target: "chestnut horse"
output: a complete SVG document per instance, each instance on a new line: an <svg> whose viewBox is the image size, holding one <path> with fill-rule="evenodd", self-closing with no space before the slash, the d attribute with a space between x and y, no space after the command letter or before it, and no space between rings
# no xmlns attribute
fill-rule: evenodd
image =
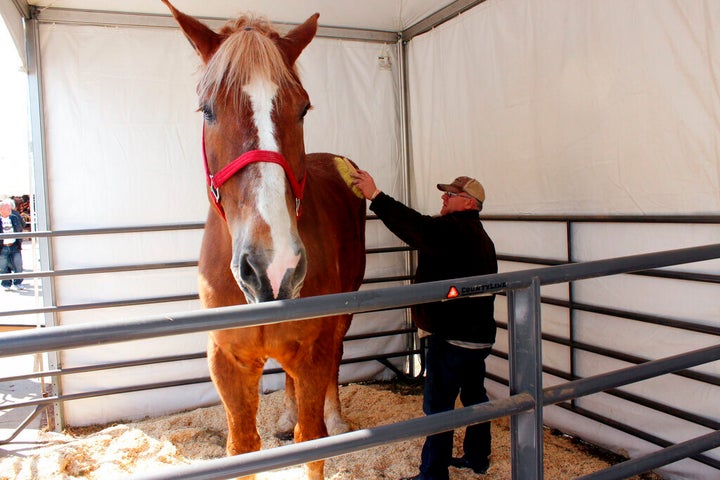
<svg viewBox="0 0 720 480"><path fill-rule="evenodd" d="M244 17L228 22L219 33L174 8L167 0L163 0L204 63L198 90L200 109L204 115L203 151L211 202L199 260L199 292L203 307L209 308L358 290L365 269L365 201L355 196L339 174L331 154L306 154L304 149L303 118L310 108L309 96L301 84L294 66L296 59L317 33L317 13L282 37L265 21ZM259 382L267 359L275 358L286 372L286 410L279 428L294 432L295 441L306 441L348 429L341 417L337 391L338 372L342 351L342 340L350 324L351 314L254 327L214 331L209 334L208 357L211 376L225 408L228 423L227 454L234 455L260 449L261 443L256 426ZM308 478L323 479L323 461L308 464Z"/></svg>

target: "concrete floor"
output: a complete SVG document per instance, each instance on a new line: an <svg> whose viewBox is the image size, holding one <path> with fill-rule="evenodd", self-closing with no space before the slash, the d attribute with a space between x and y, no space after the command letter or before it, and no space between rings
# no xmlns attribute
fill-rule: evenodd
<svg viewBox="0 0 720 480"><path fill-rule="evenodd" d="M14 451L30 444L36 444L38 431L46 425L46 420L44 411L37 416L13 439L17 429L35 409L34 405L0 410L0 457L4 451ZM0 382L0 407L34 399L42 398L41 385L38 379L29 379ZM2 377L33 372L36 367L36 360L34 355L29 355L18 357L0 358L0 370Z"/></svg>
<svg viewBox="0 0 720 480"><path fill-rule="evenodd" d="M37 417L9 443L5 443L15 432L18 426L35 410L34 406L7 409L0 409L0 456L10 450L14 451L35 443L38 430L46 424L44 412ZM0 289L0 312L7 313L43 306L39 279L25 279L23 283L27 290L21 291ZM0 381L0 407L40 398L42 397L40 378ZM43 355L26 355L15 357L0 357L0 379L33 373L44 369ZM43 316L39 314L0 314L0 335L7 331L35 327L43 322ZM37 258L31 242L26 241L23 249L24 271L33 271L39 269Z"/></svg>

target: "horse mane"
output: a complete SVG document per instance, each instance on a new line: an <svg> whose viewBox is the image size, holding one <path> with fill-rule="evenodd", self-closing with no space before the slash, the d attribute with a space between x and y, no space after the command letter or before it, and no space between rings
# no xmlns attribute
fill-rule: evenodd
<svg viewBox="0 0 720 480"><path fill-rule="evenodd" d="M283 54L275 43L280 35L266 19L248 16L243 16L227 23L219 33L226 38L206 66L198 86L198 94L203 104L214 104L221 94L227 101L232 93L232 100L236 103L243 86L249 83L255 78L259 77L272 82L279 86L300 85L294 67L288 67Z"/></svg>

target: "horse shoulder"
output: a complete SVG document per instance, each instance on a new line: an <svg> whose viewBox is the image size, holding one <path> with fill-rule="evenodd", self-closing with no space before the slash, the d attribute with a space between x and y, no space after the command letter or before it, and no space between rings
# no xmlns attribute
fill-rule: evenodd
<svg viewBox="0 0 720 480"><path fill-rule="evenodd" d="M340 282L334 291L348 291L358 289L364 275L365 263L365 239L366 201L357 197L342 179L333 160L336 155L328 153L307 154L306 168L307 180L306 190L299 222L302 237L309 255L314 256L313 261L309 262L310 267L325 274L329 271L335 269L339 278L333 280Z"/></svg>

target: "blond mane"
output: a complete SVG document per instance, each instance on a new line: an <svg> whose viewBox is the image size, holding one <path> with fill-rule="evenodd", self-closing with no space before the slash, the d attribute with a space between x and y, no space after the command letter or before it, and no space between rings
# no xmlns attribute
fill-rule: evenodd
<svg viewBox="0 0 720 480"><path fill-rule="evenodd" d="M282 54L275 42L280 36L267 20L251 17L241 17L226 24L220 33L227 36L206 66L198 86L198 92L201 102L214 104L221 94L225 99L236 102L243 86L258 77L271 81L279 86L294 85L298 84L296 72L288 67Z"/></svg>

